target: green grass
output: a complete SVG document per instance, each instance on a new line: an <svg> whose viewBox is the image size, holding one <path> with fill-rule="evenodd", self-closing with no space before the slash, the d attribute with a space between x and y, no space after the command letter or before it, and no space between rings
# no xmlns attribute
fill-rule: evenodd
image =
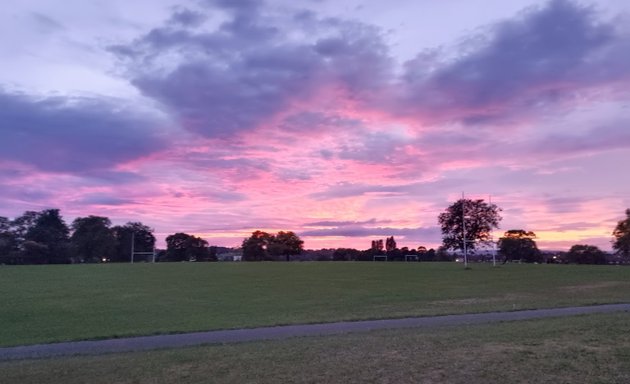
<svg viewBox="0 0 630 384"><path fill-rule="evenodd" d="M97 356L9 362L0 363L0 382L29 384L60 383L153 383L450 383L459 384L518 383L630 383L630 314L623 313L525 321L474 326L386 331L272 341Z"/></svg>
<svg viewBox="0 0 630 384"><path fill-rule="evenodd" d="M479 264L468 270L454 263L170 263L166 264L35 266L0 266L0 345L4 346L69 340L284 324L493 311L620 302L630 302L630 268L607 266L508 265L498 268Z"/></svg>

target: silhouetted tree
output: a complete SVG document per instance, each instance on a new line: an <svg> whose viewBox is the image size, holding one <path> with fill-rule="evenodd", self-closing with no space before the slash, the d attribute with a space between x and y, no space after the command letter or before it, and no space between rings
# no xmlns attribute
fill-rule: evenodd
<svg viewBox="0 0 630 384"><path fill-rule="evenodd" d="M455 259L454 255L450 254L445 246L439 246L437 250L435 256L435 261L454 261Z"/></svg>
<svg viewBox="0 0 630 384"><path fill-rule="evenodd" d="M418 256L418 260L421 261L435 261L436 255L436 254L435 250L431 248L432 249L426 250L428 249L424 246L418 246L416 252Z"/></svg>
<svg viewBox="0 0 630 384"><path fill-rule="evenodd" d="M447 208L445 212L441 213L438 218L443 236L443 244L447 249L458 250L464 250L464 222L465 224L465 237L467 242L466 246L472 253L480 243L487 243L490 238L490 234L493 228L498 228L499 221L503 218L498 213L502 210L494 204L485 203L483 199L472 200L468 199L461 199L456 202Z"/></svg>
<svg viewBox="0 0 630 384"><path fill-rule="evenodd" d="M117 241L111 228L111 222L107 217L92 216L76 218L72 224L73 233L70 239L72 250L75 256L84 262L93 262L108 261L114 256L117 245Z"/></svg>
<svg viewBox="0 0 630 384"><path fill-rule="evenodd" d="M267 248L273 236L263 231L257 230L248 238L244 239L242 244L243 254L243 261L260 261L268 259Z"/></svg>
<svg viewBox="0 0 630 384"><path fill-rule="evenodd" d="M569 263L586 264L606 264L606 254L597 247L589 245L573 245L570 249L566 256Z"/></svg>
<svg viewBox="0 0 630 384"><path fill-rule="evenodd" d="M380 240L373 240L371 244L371 249L373 252L373 254L382 254L384 248L382 239L378 239Z"/></svg>
<svg viewBox="0 0 630 384"><path fill-rule="evenodd" d="M294 232L290 231L285 232L281 231L274 236L270 237L267 249L270 255L275 257L282 256L286 257L286 261L290 261L290 256L302 254L303 246L303 242Z"/></svg>
<svg viewBox="0 0 630 384"><path fill-rule="evenodd" d="M40 214L39 212L31 211L26 211L20 216L16 218L10 223L11 227L11 231L15 234L16 240L21 245L26 239L26 235L32 227L34 227L37 220Z"/></svg>
<svg viewBox="0 0 630 384"><path fill-rule="evenodd" d="M37 213L37 217L33 224L26 232L23 251L25 260L29 263L37 264L54 263L69 263L68 251L69 229L61 217L58 209L48 209Z"/></svg>
<svg viewBox="0 0 630 384"><path fill-rule="evenodd" d="M17 264L19 259L17 254L19 249L18 248L18 243L16 234L12 230L11 221L5 217L0 217L0 264Z"/></svg>
<svg viewBox="0 0 630 384"><path fill-rule="evenodd" d="M166 261L208 261L209 257L208 242L198 237L184 233L177 233L167 237L166 240L167 246L166 255Z"/></svg>
<svg viewBox="0 0 630 384"><path fill-rule="evenodd" d="M395 241L393 236L386 238L386 251L389 252L393 251L393 250L397 249L397 246L396 241Z"/></svg>
<svg viewBox="0 0 630 384"><path fill-rule="evenodd" d="M358 260L360 259L361 251L355 249L349 248L339 248L334 251L333 256L333 260L338 261L353 261Z"/></svg>
<svg viewBox="0 0 630 384"><path fill-rule="evenodd" d="M630 209L625 210L626 218L623 220L619 221L613 233L614 240L613 241L613 248L616 254L626 258L630 257Z"/></svg>
<svg viewBox="0 0 630 384"><path fill-rule="evenodd" d="M510 230L505 232L504 236L499 239L498 244L498 252L504 259L503 263L505 264L508 260L512 260L516 259L528 262L542 262L542 255L538 248L534 239L536 236L534 232L522 230Z"/></svg>
<svg viewBox="0 0 630 384"><path fill-rule="evenodd" d="M151 228L139 222L129 222L123 226L113 226L112 231L117 241L116 249L110 261L115 262L130 262L131 258L131 243L133 238L135 252L152 252L155 246L156 239Z"/></svg>
<svg viewBox="0 0 630 384"><path fill-rule="evenodd" d="M386 253L387 256L389 261L404 261L405 259L405 255L400 249L396 248L394 248Z"/></svg>
<svg viewBox="0 0 630 384"><path fill-rule="evenodd" d="M242 244L243 252L243 260L248 261L276 260L280 257L284 257L286 261L290 261L290 256L300 254L303 250L303 242L294 232L288 231L281 231L274 235L261 231L257 230L248 238L244 239Z"/></svg>

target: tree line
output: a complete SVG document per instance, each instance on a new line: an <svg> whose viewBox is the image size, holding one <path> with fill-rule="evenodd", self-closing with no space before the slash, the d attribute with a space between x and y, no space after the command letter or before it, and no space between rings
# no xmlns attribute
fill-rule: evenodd
<svg viewBox="0 0 630 384"><path fill-rule="evenodd" d="M140 222L129 222L124 225L113 226L109 218L91 215L77 218L69 225L63 220L59 209L48 209L40 211L27 211L13 220L0 216L0 264L56 264L118 262L132 262L135 256L137 261L150 259L154 261L216 261L216 247L209 247L207 241L193 235L178 233L166 237L167 249L159 252L155 250L156 239L152 228Z"/></svg>
<svg viewBox="0 0 630 384"><path fill-rule="evenodd" d="M180 232L166 237L167 250L155 251L155 237L151 228L140 222L129 222L124 225L113 226L107 217L96 216L78 217L68 226L61 216L59 209L48 209L40 211L27 211L13 220L0 216L0 264L49 264L115 262L130 262L135 254L142 255L151 254L154 261L218 261L218 250L225 251L229 248L210 246L206 240L196 236ZM437 217L443 234L443 244L436 250L420 246L414 249L406 247L398 248L394 236L372 241L369 249L339 248L325 252L333 261L370 261L384 255L388 261L405 260L426 261L452 261L464 252L473 255L485 246L496 244L497 254L504 263L513 260L524 262L559 262L585 264L603 264L607 262L607 254L594 245L576 244L566 253L559 253L550 258L537 248L535 232L521 229L508 230L495 244L490 234L501 222L500 208L483 200L459 199ZM273 234L262 231L254 231L251 236L243 240L240 250L244 261L290 260L303 253L303 241L293 231L283 231ZM612 245L615 255L625 260L630 260L630 209L626 209L626 218L618 222L612 234Z"/></svg>
<svg viewBox="0 0 630 384"><path fill-rule="evenodd" d="M465 254L469 252L473 254L480 247L492 245L491 233L493 229L497 229L502 218L500 214L501 210L496 204L487 203L482 199L473 200L462 198L447 208L438 218L443 236L443 248ZM505 232L496 244L498 253L504 263L511 260L517 260L525 262L542 262L546 261L543 254L538 248L535 241L536 236L534 232L521 229L513 229ZM606 264L608 260L607 254L596 246L585 244L574 244L567 253L560 253L550 260L554 262L585 264ZM625 210L626 218L618 222L612 233L612 247L615 255L626 260L630 259L630 209Z"/></svg>
<svg viewBox="0 0 630 384"><path fill-rule="evenodd" d="M48 209L40 211L27 211L11 221L5 217L0 217L0 264L53 264L111 262L122 262L129 261L132 238L137 252L152 252L156 241L151 228L139 222L130 222L124 225L113 226L109 218L97 216L78 217L69 225L63 220L59 209Z"/></svg>

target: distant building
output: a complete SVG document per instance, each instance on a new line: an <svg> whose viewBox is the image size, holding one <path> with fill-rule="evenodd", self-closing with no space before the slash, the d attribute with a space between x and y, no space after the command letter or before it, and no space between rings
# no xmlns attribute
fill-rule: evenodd
<svg viewBox="0 0 630 384"><path fill-rule="evenodd" d="M242 252L240 251L231 251L227 252L217 253L217 260L220 261L242 261Z"/></svg>

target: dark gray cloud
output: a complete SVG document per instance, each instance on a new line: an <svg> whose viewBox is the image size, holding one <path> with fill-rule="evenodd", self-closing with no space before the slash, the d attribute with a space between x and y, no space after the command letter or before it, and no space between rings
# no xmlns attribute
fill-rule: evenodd
<svg viewBox="0 0 630 384"><path fill-rule="evenodd" d="M295 132L313 136L339 131L355 134L357 138L321 151L321 157L406 167L395 176L417 175L427 171L437 162L453 160L453 152L470 161L502 152L491 150L490 144L507 144L506 151L531 150L531 146L512 143L500 138L485 139L478 134L480 129L496 129L497 123L506 129L523 118L542 119L560 104L566 106L599 87L622 87L630 82L630 38L624 25L602 18L597 9L567 0L552 0L542 6L527 9L516 17L496 24L462 42L455 55L447 49L423 53L404 65L403 74L391 58L382 31L375 27L353 21L321 17L309 11L280 11L264 1L203 1L200 10L176 9L170 21L135 40L111 49L127 64L130 81L145 95L156 100L188 130L210 138L229 138L262 127L272 127L269 139L284 135L286 140L296 140ZM335 97L349 101L360 113L365 110L398 117L418 116L426 125L456 122L477 126L475 132L447 128L427 133L413 142L383 133L360 134L363 122L344 116L342 108L335 104ZM564 140L562 149L579 151L582 145L618 146L625 141L624 132L584 144L579 138ZM228 19L219 26L190 29L218 11ZM308 179L313 173L298 169L280 171L279 176L285 179ZM426 156L415 158L400 149L407 145L417 145ZM347 186L336 190L353 195L362 191ZM445 154L439 147L455 145L458 149ZM544 151L545 143L537 143L535 150Z"/></svg>
<svg viewBox="0 0 630 384"><path fill-rule="evenodd" d="M109 169L117 164L143 157L165 148L166 142L159 136L158 123L154 120L137 115L124 108L105 100L56 97L38 98L4 92L0 88L0 158L33 166L43 171L72 172L86 172Z"/></svg>
<svg viewBox="0 0 630 384"><path fill-rule="evenodd" d="M170 24L178 25L184 27L198 27L206 21L207 17L203 13L186 8L178 7L173 12L169 21Z"/></svg>
<svg viewBox="0 0 630 384"><path fill-rule="evenodd" d="M451 120L474 124L502 121L507 122L516 116L531 114L533 109L542 114L549 105L573 100L579 92L586 92L593 86L611 86L613 81L622 81L626 83L630 80L630 67L621 63L630 61L630 41L628 31L613 21L601 20L595 8L564 0L552 0L542 7L531 8L515 19L504 21L493 26L484 34L473 37L462 43L460 54L453 59L443 58L439 65L435 65L436 56L420 55L417 59L407 64L406 83L408 90L407 113L418 111L428 113L437 121Z"/></svg>
<svg viewBox="0 0 630 384"><path fill-rule="evenodd" d="M47 188L39 186L21 185L15 185L15 183L5 183L0 180L0 189L2 189L2 199L25 202L29 202L29 203L49 200L55 198L55 192ZM7 203L6 208L10 207L12 205Z"/></svg>
<svg viewBox="0 0 630 384"><path fill-rule="evenodd" d="M90 194L82 196L79 200L74 201L73 203L84 205L94 205L115 206L137 204L137 202L132 199L124 198L107 194L97 193L99 194Z"/></svg>
<svg viewBox="0 0 630 384"><path fill-rule="evenodd" d="M403 75L397 76L397 64L390 58L383 32L376 27L348 20L322 18L310 11L280 12L262 1L206 0L201 11L177 10L170 20L182 20L155 29L131 43L113 47L112 51L127 62L132 83L146 95L159 101L188 129L208 137L228 137L270 124L279 124L280 130L327 130L331 125L345 129L355 129L351 122L304 107L325 91L349 98L356 106L398 116L421 115L426 123L457 121L470 125L510 123L525 115L542 114L551 106L572 101L578 94L599 86L612 86L615 81L630 82L630 42L628 31L611 21L602 19L595 8L567 0L553 0L540 7L530 8L515 18L498 23L462 42L456 56L447 50L419 54L417 58L405 64ZM199 20L218 9L227 12L228 20L214 29L189 30L186 25ZM372 152L348 148L340 155L358 160Z"/></svg>
<svg viewBox="0 0 630 384"><path fill-rule="evenodd" d="M264 2L261 0L201 0L201 3L211 7L217 7L229 10L236 12L247 12L247 13L258 10L262 6Z"/></svg>
<svg viewBox="0 0 630 384"><path fill-rule="evenodd" d="M327 87L348 93L358 100L367 100L379 96L391 70L391 63L384 43L378 29L359 23L297 15L268 16L261 12L250 12L260 2L211 2L237 11L233 12L231 18L215 30L193 31L172 25L156 28L132 43L110 48L122 59L128 61L132 83L146 95L159 101L172 113L179 118L185 128L209 137L224 137L260 127L296 106L308 103ZM295 117L284 122L295 127ZM302 37L293 38L296 33Z"/></svg>

